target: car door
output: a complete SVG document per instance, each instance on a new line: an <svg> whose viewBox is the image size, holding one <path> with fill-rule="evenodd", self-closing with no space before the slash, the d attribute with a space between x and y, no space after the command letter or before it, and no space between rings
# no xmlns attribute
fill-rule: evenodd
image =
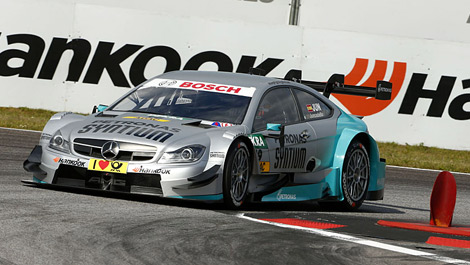
<svg viewBox="0 0 470 265"><path fill-rule="evenodd" d="M289 87L277 87L267 91L261 100L259 105L253 126L252 142L254 143L260 163L260 171L266 173L274 173L305 172L309 161L313 155L313 149L307 148L316 138L316 134L312 127L301 119L299 110L294 95ZM283 136L278 129L268 130L268 127L284 127Z"/></svg>
<svg viewBox="0 0 470 265"><path fill-rule="evenodd" d="M327 169L331 167L334 156L337 117L338 113L334 114L334 108L325 102L318 96L313 93L300 89L296 88L292 90L298 103L298 107L301 115L302 120L312 128L316 136L314 140L308 143L308 149L311 149L315 158L315 172L318 172Z"/></svg>

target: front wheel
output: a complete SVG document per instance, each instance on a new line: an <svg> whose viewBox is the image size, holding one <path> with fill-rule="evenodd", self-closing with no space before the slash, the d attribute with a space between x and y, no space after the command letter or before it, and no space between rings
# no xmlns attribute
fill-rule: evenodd
<svg viewBox="0 0 470 265"><path fill-rule="evenodd" d="M251 157L247 145L243 141L237 140L229 149L224 169L223 188L223 192L225 204L230 208L235 209L241 207L248 197L248 186L251 173Z"/></svg>
<svg viewBox="0 0 470 265"><path fill-rule="evenodd" d="M353 141L348 148L343 165L342 180L341 186L342 188L344 199L342 202L342 206L348 210L357 210L362 204L366 197L369 184L370 174L370 164L368 154L363 144L357 141Z"/></svg>

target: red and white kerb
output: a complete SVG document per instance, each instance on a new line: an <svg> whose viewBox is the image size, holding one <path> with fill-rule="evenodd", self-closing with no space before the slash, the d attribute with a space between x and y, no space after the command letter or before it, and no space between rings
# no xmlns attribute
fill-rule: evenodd
<svg viewBox="0 0 470 265"><path fill-rule="evenodd" d="M229 94L248 97L252 97L256 89L253 87L243 87L221 84L208 83L204 82L194 81L176 80L160 79L155 79L145 85L148 87L152 86L161 87L168 87L184 89L189 89L206 91L211 92Z"/></svg>

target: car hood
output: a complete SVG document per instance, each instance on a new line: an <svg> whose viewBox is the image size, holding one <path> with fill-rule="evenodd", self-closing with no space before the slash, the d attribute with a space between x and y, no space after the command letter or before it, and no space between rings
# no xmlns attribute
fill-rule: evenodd
<svg viewBox="0 0 470 265"><path fill-rule="evenodd" d="M211 133L224 133L230 127L222 127L212 126L210 122L193 119L180 118L157 115L136 113L127 113L107 111L96 115L90 115L83 120L66 126L70 133L70 140L73 141L78 138L98 139L105 140L111 140L157 146L167 146L176 142L187 143L185 142L198 143L206 142L207 134ZM240 130L239 126L234 126L229 129Z"/></svg>

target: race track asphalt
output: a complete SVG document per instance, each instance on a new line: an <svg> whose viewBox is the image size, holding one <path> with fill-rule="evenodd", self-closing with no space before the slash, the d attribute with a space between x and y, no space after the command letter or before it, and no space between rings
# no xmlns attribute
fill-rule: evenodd
<svg viewBox="0 0 470 265"><path fill-rule="evenodd" d="M470 250L466 248L431 245L425 243L430 236L445 237L470 242L470 238L383 227L376 224L378 220L386 220L416 222L429 222L429 198L435 178L439 172L387 167L387 174L385 200L376 202L366 202L359 212L328 211L313 203L284 203L254 204L241 211L232 211L224 209L223 205L198 203L144 196L127 196L59 189L45 189L22 184L21 179L31 179L31 175L23 170L22 163L39 140L39 133L35 132L0 129L0 264L414 264L441 264L446 263L427 257L412 255L394 250L374 247L308 232L256 222L240 217L240 215L256 219L293 219L340 224L345 227L328 229L335 233L411 250L423 252L435 257L464 261L470 261ZM460 226L470 226L470 174L455 174L458 192L453 224Z"/></svg>

